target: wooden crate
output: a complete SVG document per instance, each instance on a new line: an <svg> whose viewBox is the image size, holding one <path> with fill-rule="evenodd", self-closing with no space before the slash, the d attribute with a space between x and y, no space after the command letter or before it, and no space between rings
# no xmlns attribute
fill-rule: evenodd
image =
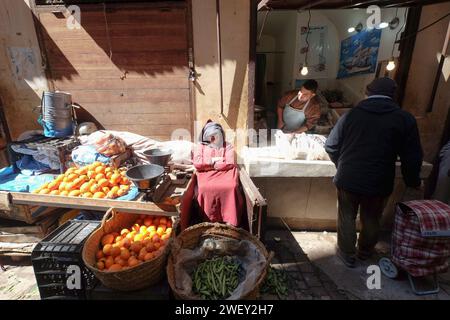
<svg viewBox="0 0 450 320"><path fill-rule="evenodd" d="M3 218L11 220L21 221L30 224L32 224L44 217L53 215L61 213L62 208L56 208L39 206L17 205L10 205L10 210L0 210L0 218Z"/></svg>

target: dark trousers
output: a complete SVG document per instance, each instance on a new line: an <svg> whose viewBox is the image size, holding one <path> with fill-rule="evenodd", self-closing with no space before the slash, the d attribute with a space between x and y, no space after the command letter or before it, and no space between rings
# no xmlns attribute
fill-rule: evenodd
<svg viewBox="0 0 450 320"><path fill-rule="evenodd" d="M358 250L363 253L370 253L374 248L378 240L378 236L380 228L380 222L383 210L387 202L388 197L374 196L368 196L352 193L338 188L338 224L337 228L338 232L338 247L343 253L351 255L355 254L355 246L357 238L356 229L356 221L358 210L360 214L361 230L358 242Z"/></svg>

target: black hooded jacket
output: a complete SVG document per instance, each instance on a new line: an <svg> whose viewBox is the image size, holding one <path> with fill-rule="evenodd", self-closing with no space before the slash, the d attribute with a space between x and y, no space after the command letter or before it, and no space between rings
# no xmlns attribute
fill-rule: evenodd
<svg viewBox="0 0 450 320"><path fill-rule="evenodd" d="M410 187L416 187L420 185L420 173L423 156L416 120L411 114L403 110L392 100L388 98L378 97L364 100L351 110L341 117L327 139L325 148L331 159L337 167L337 172L334 178L334 182L337 187L353 193L372 196L387 196L392 193L395 175L395 163L399 155L403 177L406 185Z"/></svg>

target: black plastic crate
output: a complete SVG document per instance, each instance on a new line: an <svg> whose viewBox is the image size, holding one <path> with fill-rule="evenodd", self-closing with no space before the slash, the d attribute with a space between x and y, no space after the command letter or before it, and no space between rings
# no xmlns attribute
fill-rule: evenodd
<svg viewBox="0 0 450 320"><path fill-rule="evenodd" d="M40 294L41 299L70 299L83 300L87 298L90 290L94 288L97 283L97 280L94 275L84 264L82 258L82 250L85 241L94 230L100 225L100 221L87 221L71 220L61 226L37 244L32 253L32 263ZM79 274L81 276L74 281Z"/></svg>

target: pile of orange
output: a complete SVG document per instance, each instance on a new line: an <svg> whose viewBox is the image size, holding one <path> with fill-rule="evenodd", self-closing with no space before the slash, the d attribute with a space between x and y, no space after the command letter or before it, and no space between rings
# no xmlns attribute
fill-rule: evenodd
<svg viewBox="0 0 450 320"><path fill-rule="evenodd" d="M157 216L141 215L130 228L120 230L120 232L115 232L106 234L102 237L99 249L96 254L96 262L95 266L98 270L113 272L128 269L139 265L144 262L151 260L162 254L170 238L172 231L172 222L170 218Z"/></svg>
<svg viewBox="0 0 450 320"><path fill-rule="evenodd" d="M90 165L78 168L74 167L68 169L65 173L60 175L54 180L41 186L31 193L40 194L59 195L68 196L90 198L108 198L113 199L127 194L130 188L131 183L125 175L126 169L124 168L117 169L99 162L95 162Z"/></svg>

